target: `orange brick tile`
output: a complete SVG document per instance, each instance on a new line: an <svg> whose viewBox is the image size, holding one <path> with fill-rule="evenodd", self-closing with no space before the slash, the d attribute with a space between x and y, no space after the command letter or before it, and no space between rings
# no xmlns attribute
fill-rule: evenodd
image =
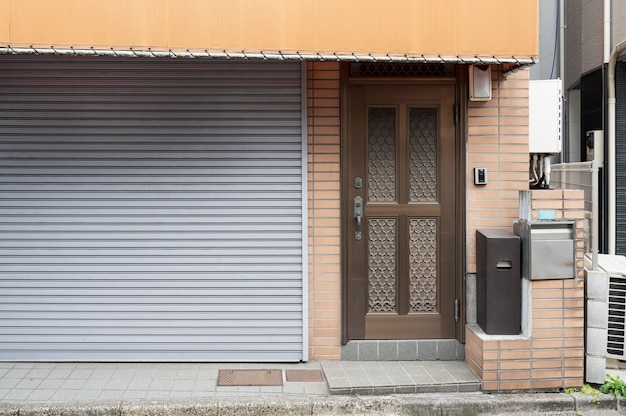
<svg viewBox="0 0 626 416"><path fill-rule="evenodd" d="M573 338L575 339L564 339L563 342L565 348L580 348L584 347L584 340L583 338L577 339Z"/></svg>
<svg viewBox="0 0 626 416"><path fill-rule="evenodd" d="M563 195L564 199L573 199L584 200L584 192L583 190L569 189L565 189L567 190L563 190Z"/></svg>
<svg viewBox="0 0 626 416"><path fill-rule="evenodd" d="M561 379L564 372L560 369L536 369L532 371L532 377L533 381L536 379Z"/></svg>
<svg viewBox="0 0 626 416"><path fill-rule="evenodd" d="M528 370L526 371L501 371L500 374L500 381L516 381L529 380L530 378L530 371Z"/></svg>
<svg viewBox="0 0 626 416"><path fill-rule="evenodd" d="M532 288L533 290L538 289L562 289L564 286L564 280L536 280L532 282ZM551 191L547 191L545 192L549 192Z"/></svg>
<svg viewBox="0 0 626 416"><path fill-rule="evenodd" d="M538 369L561 369L563 366L563 360L559 359L534 359L532 365L533 370Z"/></svg>
<svg viewBox="0 0 626 416"><path fill-rule="evenodd" d="M498 387L499 383L496 381L486 381L484 382L483 383L483 390L486 391L498 391L499 388Z"/></svg>
<svg viewBox="0 0 626 416"><path fill-rule="evenodd" d="M566 308L584 308L584 299L570 300L565 299L563 303L563 307Z"/></svg>
<svg viewBox="0 0 626 416"><path fill-rule="evenodd" d="M501 351L499 355L501 361L512 360L526 360L530 359L530 350L519 350L515 351Z"/></svg>
<svg viewBox="0 0 626 416"><path fill-rule="evenodd" d="M532 343L533 353L537 349L549 349L551 350L556 349L563 348L563 340L559 339L533 339Z"/></svg>
<svg viewBox="0 0 626 416"><path fill-rule="evenodd" d="M565 369L566 368L584 368L584 360L582 359L567 359L563 361Z"/></svg>
<svg viewBox="0 0 626 416"><path fill-rule="evenodd" d="M530 340L502 340L504 341L500 341L500 347L501 351L506 350L515 350L528 349L530 346Z"/></svg>
<svg viewBox="0 0 626 416"><path fill-rule="evenodd" d="M561 339L564 335L564 331L561 329L533 329L533 338L536 339L549 339L556 338Z"/></svg>
<svg viewBox="0 0 626 416"><path fill-rule="evenodd" d="M497 371L499 366L498 362L494 361L487 361L482 364L482 367L484 371Z"/></svg>
<svg viewBox="0 0 626 416"><path fill-rule="evenodd" d="M499 378L499 372L497 371L483 371L482 379L485 381L491 381L498 380Z"/></svg>
<svg viewBox="0 0 626 416"><path fill-rule="evenodd" d="M564 371L564 377L567 378L582 378L584 375L584 367L574 369L570 368L566 368Z"/></svg>
<svg viewBox="0 0 626 416"><path fill-rule="evenodd" d="M564 357L564 353L563 349L533 349L532 354L532 360L551 359L556 359L556 358L560 359Z"/></svg>
<svg viewBox="0 0 626 416"><path fill-rule="evenodd" d="M501 361L499 365L500 369L503 370L529 370L530 368L530 363L532 363L528 360L511 360L507 361Z"/></svg>
<svg viewBox="0 0 626 416"><path fill-rule="evenodd" d="M499 391L524 391L530 389L530 380L519 380L517 381L501 381L499 385L500 386Z"/></svg>
<svg viewBox="0 0 626 416"><path fill-rule="evenodd" d="M541 310L560 309L563 307L563 299L534 299L534 297L532 301L533 313L533 318L540 317Z"/></svg>
<svg viewBox="0 0 626 416"><path fill-rule="evenodd" d="M565 350L564 349L563 354L565 358L577 358L584 357L584 349L582 348L569 348Z"/></svg>
<svg viewBox="0 0 626 416"><path fill-rule="evenodd" d="M567 378L563 380L563 388L581 388L584 384L583 377L578 377L580 378L575 378L569 379Z"/></svg>
<svg viewBox="0 0 626 416"><path fill-rule="evenodd" d="M499 348L498 341L483 341L483 343L482 347L484 351L495 351L499 350Z"/></svg>
<svg viewBox="0 0 626 416"><path fill-rule="evenodd" d="M544 379L533 379L531 382L531 388L540 390L545 389L558 389L562 387L563 382L561 378L557 379L548 380Z"/></svg>

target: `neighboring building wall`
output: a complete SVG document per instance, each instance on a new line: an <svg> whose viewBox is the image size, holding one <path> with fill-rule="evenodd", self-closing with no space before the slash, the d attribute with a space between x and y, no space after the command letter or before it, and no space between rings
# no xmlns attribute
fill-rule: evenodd
<svg viewBox="0 0 626 416"><path fill-rule="evenodd" d="M565 72L564 89L568 90L574 86L579 80L581 76L582 58L582 52L581 48L582 42L582 2L576 1L574 2L565 2L565 15L566 25L565 36L566 40L565 45Z"/></svg>
<svg viewBox="0 0 626 416"><path fill-rule="evenodd" d="M603 65L604 55L604 0L587 0L582 2L582 46L581 50L582 56L582 61L581 74L585 74L598 68Z"/></svg>
<svg viewBox="0 0 626 416"><path fill-rule="evenodd" d="M575 190L531 190L532 218L538 220L538 210L554 210L557 219L576 220L576 254L575 273L572 279L523 281L528 285L528 300L532 306L528 314L530 334L515 336L486 335L476 324L467 325L466 338L466 361L483 380L483 391L529 390L557 390L570 387L579 387L583 385L584 367L584 304L583 233L584 201L583 191Z"/></svg>
<svg viewBox="0 0 626 416"><path fill-rule="evenodd" d="M492 100L484 102L470 102L468 110L467 165L467 273L476 273L476 228L502 227L512 231L513 223L519 216L519 190L528 189L529 169L528 142L528 80L529 72L525 70L509 75L506 79L502 75L502 67L492 66ZM480 186L473 183L473 171L474 167L486 167L488 171L488 184Z"/></svg>
<svg viewBox="0 0 626 416"><path fill-rule="evenodd" d="M611 40L611 50L618 44L626 39L626 3L622 1L612 1L611 23L612 27Z"/></svg>
<svg viewBox="0 0 626 416"><path fill-rule="evenodd" d="M308 168L309 250L309 358L313 360L335 360L340 358L341 302L341 277L340 198L340 64L335 62L311 62L307 64L308 84Z"/></svg>
<svg viewBox="0 0 626 416"><path fill-rule="evenodd" d="M539 55L538 62L530 67L530 77L532 80L547 79L553 79L559 77L559 46L557 37L559 24L558 20L559 16L558 5L560 0L542 0L539 4Z"/></svg>

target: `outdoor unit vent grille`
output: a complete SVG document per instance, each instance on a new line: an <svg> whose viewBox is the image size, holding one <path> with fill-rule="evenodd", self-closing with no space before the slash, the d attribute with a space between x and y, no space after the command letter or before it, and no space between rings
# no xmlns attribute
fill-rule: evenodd
<svg viewBox="0 0 626 416"><path fill-rule="evenodd" d="M626 278L609 275L608 320L607 351L608 355L614 358L622 359L626 358L625 349L625 335L626 313Z"/></svg>

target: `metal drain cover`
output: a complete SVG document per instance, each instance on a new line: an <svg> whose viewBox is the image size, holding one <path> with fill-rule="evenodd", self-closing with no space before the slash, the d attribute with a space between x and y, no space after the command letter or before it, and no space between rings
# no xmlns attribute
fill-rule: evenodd
<svg viewBox="0 0 626 416"><path fill-rule="evenodd" d="M249 369L234 369L230 370L219 370L218 374L217 385L220 386L282 386L283 384L282 370L278 369L263 369L259 370Z"/></svg>
<svg viewBox="0 0 626 416"><path fill-rule="evenodd" d="M323 382L324 380L322 372L319 370L285 370L286 380L288 382Z"/></svg>

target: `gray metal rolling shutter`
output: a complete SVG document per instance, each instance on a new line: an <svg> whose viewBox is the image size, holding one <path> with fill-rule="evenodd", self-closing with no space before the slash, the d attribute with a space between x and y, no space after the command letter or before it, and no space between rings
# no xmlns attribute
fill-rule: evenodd
<svg viewBox="0 0 626 416"><path fill-rule="evenodd" d="M5 56L0 59L0 360L293 361L303 360L302 122L301 63L190 60Z"/></svg>

